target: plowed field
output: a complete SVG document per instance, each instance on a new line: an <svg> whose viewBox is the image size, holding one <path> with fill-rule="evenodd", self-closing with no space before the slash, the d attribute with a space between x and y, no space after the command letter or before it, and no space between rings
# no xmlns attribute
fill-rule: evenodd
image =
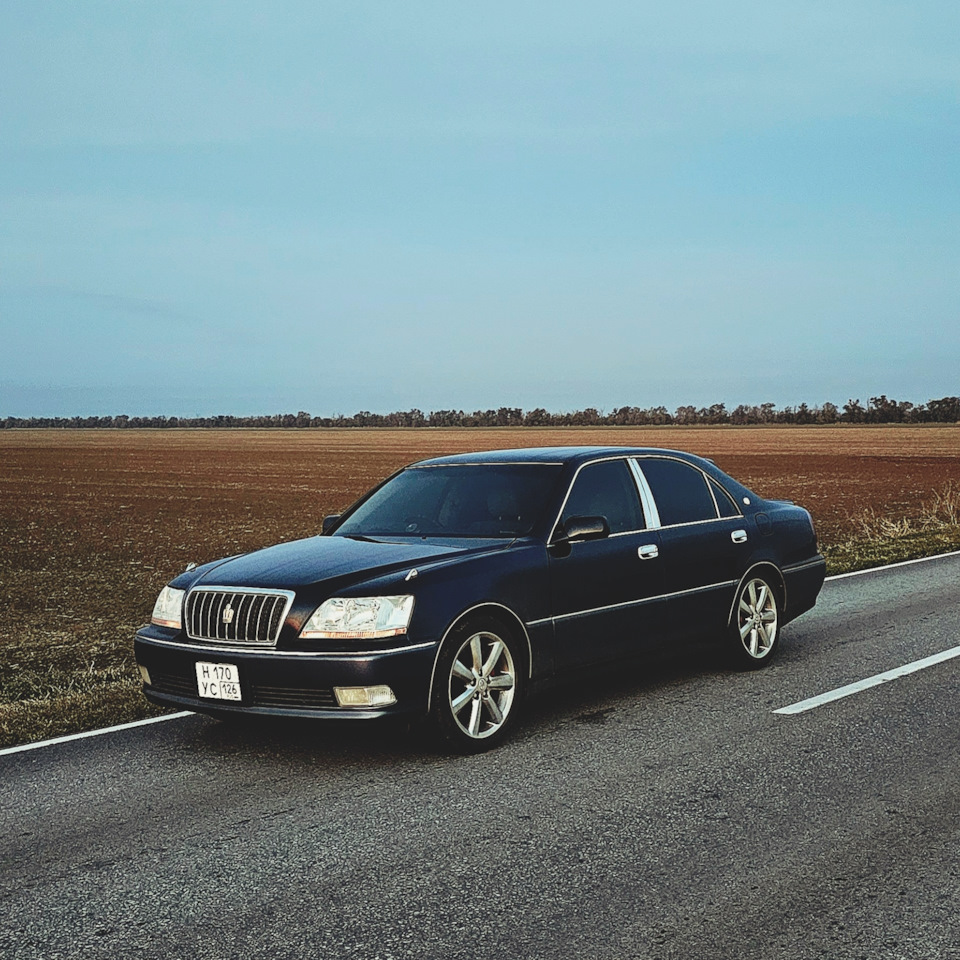
<svg viewBox="0 0 960 960"><path fill-rule="evenodd" d="M762 496L795 500L812 511L823 543L837 543L857 532L856 518L868 508L892 518L917 517L924 502L949 482L960 487L960 427L850 427L772 428L597 428L422 430L180 430L0 431L0 746L130 719L153 711L139 693L131 652L133 630L148 619L159 588L192 561L199 562L317 533L323 514L338 512L379 479L413 459L458 451L545 445L599 444L680 448L709 457Z"/></svg>
<svg viewBox="0 0 960 960"><path fill-rule="evenodd" d="M2 690L38 671L130 669L130 639L136 626L148 619L158 589L190 561L199 562L317 533L323 514L340 511L373 483L406 462L427 456L468 450L543 445L606 444L681 448L710 458L762 496L797 500L813 513L822 541L830 544L849 536L866 507L892 517L917 516L923 502L950 481L960 486L960 427L841 427L779 428L619 428L336 430L2 431L0 437L0 702L25 699Z"/></svg>

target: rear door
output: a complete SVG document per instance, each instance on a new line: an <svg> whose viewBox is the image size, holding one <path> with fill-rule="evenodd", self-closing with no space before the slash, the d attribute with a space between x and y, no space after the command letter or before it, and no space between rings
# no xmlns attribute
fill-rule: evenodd
<svg viewBox="0 0 960 960"><path fill-rule="evenodd" d="M717 483L696 467L682 460L665 457L639 457L636 461L652 494L659 520L660 551L663 567L667 632L673 638L723 629L728 617L735 587L748 562L747 528L736 504Z"/></svg>

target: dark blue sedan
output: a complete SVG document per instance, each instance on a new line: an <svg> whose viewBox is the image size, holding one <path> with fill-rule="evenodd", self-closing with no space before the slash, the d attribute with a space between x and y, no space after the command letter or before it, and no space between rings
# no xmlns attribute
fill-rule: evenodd
<svg viewBox="0 0 960 960"><path fill-rule="evenodd" d="M737 668L754 669L771 661L783 626L814 605L826 572L809 513L790 502L763 500L703 458L668 450L596 447L508 450L442 457L415 463L386 479L339 516L325 517L321 535L206 564L181 574L160 593L150 622L136 633L135 648L147 698L154 702L226 717L247 714L366 719L395 715L428 716L445 739L462 751L488 749L508 732L527 693L536 685L574 669L640 655L653 647L704 635L716 638Z"/></svg>

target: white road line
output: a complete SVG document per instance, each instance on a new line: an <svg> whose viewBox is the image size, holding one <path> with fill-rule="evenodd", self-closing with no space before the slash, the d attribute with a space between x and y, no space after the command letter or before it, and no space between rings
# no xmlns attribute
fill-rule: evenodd
<svg viewBox="0 0 960 960"><path fill-rule="evenodd" d="M889 564L882 566L863 569L826 577L824 581L832 581L869 574L904 566L952 557L960 556L960 550L947 553L913 559Z"/></svg>
<svg viewBox="0 0 960 960"><path fill-rule="evenodd" d="M896 679L960 656L960 645L933 655L827 692L773 711L776 714L792 715L810 710L830 702L844 698L864 690Z"/></svg>
<svg viewBox="0 0 960 960"><path fill-rule="evenodd" d="M191 712L178 712L173 714L169 714L80 733L50 739L7 748L0 750L0 756L28 751L58 744L92 737L142 726L190 716Z"/></svg>

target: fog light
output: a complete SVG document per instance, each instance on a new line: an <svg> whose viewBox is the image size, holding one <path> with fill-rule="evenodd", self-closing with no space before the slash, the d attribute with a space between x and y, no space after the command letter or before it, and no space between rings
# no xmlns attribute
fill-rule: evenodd
<svg viewBox="0 0 960 960"><path fill-rule="evenodd" d="M151 680L150 675L146 667L142 665L138 665L139 667L140 674L144 683L149 686L151 684Z"/></svg>
<svg viewBox="0 0 960 960"><path fill-rule="evenodd" d="M333 687L339 705L346 707L367 707L386 706L396 702L396 698L391 688L385 685L364 687Z"/></svg>

